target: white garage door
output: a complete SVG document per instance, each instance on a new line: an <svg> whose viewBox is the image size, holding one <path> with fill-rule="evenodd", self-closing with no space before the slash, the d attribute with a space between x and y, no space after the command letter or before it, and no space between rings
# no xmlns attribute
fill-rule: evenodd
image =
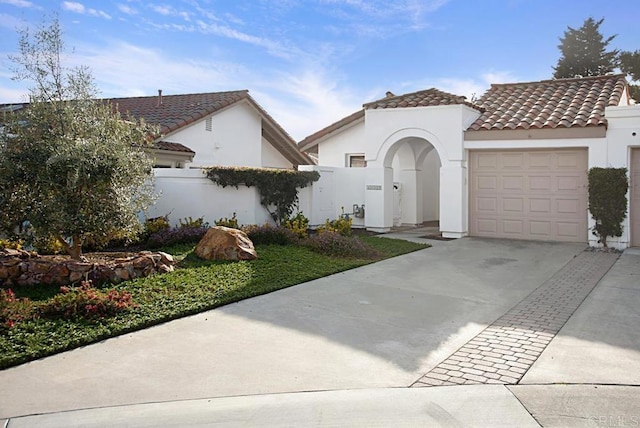
<svg viewBox="0 0 640 428"><path fill-rule="evenodd" d="M587 149L569 150L491 151L470 151L470 232L472 236L576 242L588 242L587 219L588 186L587 175Z"/></svg>
<svg viewBox="0 0 640 428"><path fill-rule="evenodd" d="M631 169L630 167L631 178L630 182L631 186L631 199L630 213L631 227L631 246L640 246L640 149L632 149L631 156Z"/></svg>

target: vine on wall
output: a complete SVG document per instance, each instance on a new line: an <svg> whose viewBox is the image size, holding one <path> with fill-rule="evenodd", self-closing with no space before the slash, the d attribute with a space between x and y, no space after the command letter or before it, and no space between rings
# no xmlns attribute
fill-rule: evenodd
<svg viewBox="0 0 640 428"><path fill-rule="evenodd" d="M237 188L242 184L248 187L256 187L260 194L260 202L269 212L274 220L279 224L290 218L298 201L298 189L306 187L320 178L320 174L316 171L297 171L293 170L237 167L212 167L205 170L207 177L219 186L226 187L231 185ZM271 211L270 207L275 207L275 211Z"/></svg>
<svg viewBox="0 0 640 428"><path fill-rule="evenodd" d="M599 242L605 247L607 247L607 236L618 237L622 236L622 222L626 216L627 210L627 200L628 180L626 168L602 168L594 167L589 170L588 179L589 209L596 224L593 228L593 233L599 238Z"/></svg>

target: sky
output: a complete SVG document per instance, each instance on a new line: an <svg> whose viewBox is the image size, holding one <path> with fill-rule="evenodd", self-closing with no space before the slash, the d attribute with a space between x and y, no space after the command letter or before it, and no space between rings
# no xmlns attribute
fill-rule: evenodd
<svg viewBox="0 0 640 428"><path fill-rule="evenodd" d="M549 79L560 56L558 41L568 27L579 28L587 18L605 19L600 29L605 37L617 35L609 47L634 51L640 49L638 22L640 0L211 0L130 0L72 1L0 0L0 103L25 102L30 82L14 81L10 56L18 50L18 28L35 29L57 12L68 53L63 59L66 66L89 66L102 97L154 96L160 88L165 95L248 89L252 97L297 141L361 108L363 104L383 97L387 91L399 94L433 88L469 97L481 95L491 84Z"/></svg>

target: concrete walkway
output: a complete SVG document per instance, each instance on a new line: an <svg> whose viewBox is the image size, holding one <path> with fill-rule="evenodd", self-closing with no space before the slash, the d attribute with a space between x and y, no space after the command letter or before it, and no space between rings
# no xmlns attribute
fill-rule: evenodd
<svg viewBox="0 0 640 428"><path fill-rule="evenodd" d="M518 385L473 385L421 388L407 388L439 365L559 273L576 256L585 257L581 245L464 238L456 241L435 241L432 248L315 281L0 372L0 418L10 418L8 426L268 426L384 426L388 425L493 426L553 426L571 413L571 423L606 426L604 418L623 415L629 423L640 416L640 398L635 377L640 371L638 308L640 304L640 280L634 270L640 263L640 256L623 255L520 381ZM581 370L554 364L559 355L572 365L584 352L590 352L590 373L598 373L600 383L627 385L596 388L583 378L575 377ZM625 371L635 373L622 383L615 367L620 356ZM623 307L626 311L607 311L599 299L607 299L608 309ZM559 380L589 385L555 385ZM575 397L564 407L558 397ZM591 340L594 327L599 328L597 338Z"/></svg>

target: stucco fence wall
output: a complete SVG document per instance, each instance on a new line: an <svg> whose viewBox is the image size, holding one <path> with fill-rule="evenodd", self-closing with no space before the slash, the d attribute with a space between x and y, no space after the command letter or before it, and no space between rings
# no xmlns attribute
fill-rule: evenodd
<svg viewBox="0 0 640 428"><path fill-rule="evenodd" d="M171 225L178 225L180 220L190 217L194 219L201 217L211 225L220 218L231 218L235 212L240 225L273 223L268 211L261 205L258 192L255 188L242 185L237 189L232 185L224 188L215 184L204 175L203 170L197 169L155 168L154 171L155 179L154 183L155 193L159 195L154 205L148 208L144 214L145 218L150 218L168 215Z"/></svg>
<svg viewBox="0 0 640 428"><path fill-rule="evenodd" d="M242 185L237 188L230 186L224 188L215 184L204 175L201 169L156 168L154 171L155 179L154 183L155 191L159 196L155 203L144 213L144 217L149 218L168 215L172 225L178 225L181 219L202 217L212 226L216 220L224 217L231 218L235 212L240 225L274 223L268 212L260 203L259 193L256 188ZM310 219L310 226L323 225L327 219L332 220L338 218L344 206L344 213L352 213L354 203L360 207L364 204L365 188L365 168L339 168L312 166L301 166L300 170L314 170L320 172L321 178L310 186L299 190L299 210ZM354 227L364 227L364 219L352 216Z"/></svg>

